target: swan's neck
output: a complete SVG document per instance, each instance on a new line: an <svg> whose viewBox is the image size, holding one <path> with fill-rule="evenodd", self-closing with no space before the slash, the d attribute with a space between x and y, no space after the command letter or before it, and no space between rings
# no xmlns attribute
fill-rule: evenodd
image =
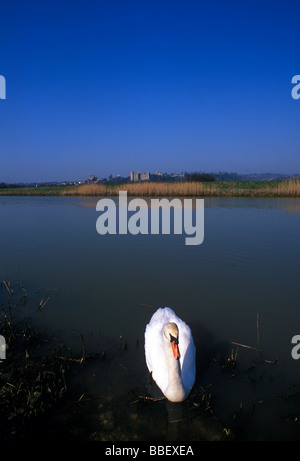
<svg viewBox="0 0 300 461"><path fill-rule="evenodd" d="M169 341L165 340L165 351L167 363L168 373L168 385L165 394L169 401L178 402L184 400L186 396L187 392L184 388L181 375L181 370L180 361L175 359Z"/></svg>

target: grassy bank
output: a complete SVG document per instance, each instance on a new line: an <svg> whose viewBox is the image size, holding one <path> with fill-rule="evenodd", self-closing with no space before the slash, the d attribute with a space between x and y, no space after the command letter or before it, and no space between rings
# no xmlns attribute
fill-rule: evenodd
<svg viewBox="0 0 300 461"><path fill-rule="evenodd" d="M34 187L33 185L29 187L14 187L0 188L0 196L60 196L65 190L67 186L40 186Z"/></svg>
<svg viewBox="0 0 300 461"><path fill-rule="evenodd" d="M90 184L66 188L62 191L62 195L67 196L116 196L120 190L125 191L131 196L186 196L209 197L300 197L300 180L296 180L281 181L222 182L188 182L168 183L164 182L160 183L155 182L126 184L115 186L94 185Z"/></svg>
<svg viewBox="0 0 300 461"><path fill-rule="evenodd" d="M86 184L78 186L58 186L36 187L4 188L0 189L0 196L84 196L88 197L117 196L119 191L127 191L129 196L171 196L214 197L300 197L300 179L284 181L264 181L232 182L228 181L224 182L175 182L177 183L159 182L131 183L118 185Z"/></svg>

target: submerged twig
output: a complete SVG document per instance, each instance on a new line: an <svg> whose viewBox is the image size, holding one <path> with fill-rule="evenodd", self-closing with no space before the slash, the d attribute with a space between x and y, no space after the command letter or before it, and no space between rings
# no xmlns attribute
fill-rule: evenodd
<svg viewBox="0 0 300 461"><path fill-rule="evenodd" d="M137 403L142 400L152 401L154 402L161 401L165 400L165 397L156 398L147 396L139 396L138 399L130 403L130 404L134 404Z"/></svg>
<svg viewBox="0 0 300 461"><path fill-rule="evenodd" d="M14 289L10 288L10 282L5 282L7 281L3 280L2 283L6 289L9 295L13 294L13 290Z"/></svg>
<svg viewBox="0 0 300 461"><path fill-rule="evenodd" d="M247 345L232 341L230 341L232 345L233 344L237 346L253 350L255 350L256 352L257 348L255 347L249 346ZM260 348L259 351L261 351Z"/></svg>
<svg viewBox="0 0 300 461"><path fill-rule="evenodd" d="M148 308L155 309L156 309L156 307L152 305L143 303L138 303L142 306L144 306Z"/></svg>
<svg viewBox="0 0 300 461"><path fill-rule="evenodd" d="M83 363L84 359L83 358L79 359L73 358L73 357L57 356L58 361L59 360L71 362Z"/></svg>
<svg viewBox="0 0 300 461"><path fill-rule="evenodd" d="M43 309L49 300L50 299L49 297L48 297L45 302L44 299L41 300L38 307L39 310Z"/></svg>
<svg viewBox="0 0 300 461"><path fill-rule="evenodd" d="M82 351L83 355L81 360L84 361L86 356L85 345L85 343L83 335L81 333L82 347Z"/></svg>

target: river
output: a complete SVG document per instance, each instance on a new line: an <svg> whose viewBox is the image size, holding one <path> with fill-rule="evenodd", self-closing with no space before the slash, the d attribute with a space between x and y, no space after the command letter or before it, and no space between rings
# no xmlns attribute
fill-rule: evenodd
<svg viewBox="0 0 300 461"><path fill-rule="evenodd" d="M204 200L204 241L198 245L186 245L184 235L138 235L128 234L100 235L96 229L98 199L73 197L0 197L0 236L1 248L0 279L20 280L32 298L30 313L40 325L57 334L74 348L82 335L97 349L100 339L119 347L121 342L122 357L115 358L115 367L95 368L89 381L89 392L104 405L106 418L95 416L100 429L113 438L142 439L176 437L204 438L210 424L197 417L189 418L181 437L174 434L174 424L164 425L170 417L165 402L154 403L150 415L143 409L141 414L131 406L125 417L118 405L108 408L111 398L123 405L132 391L132 401L150 387L143 353L144 328L157 307L169 306L190 325L197 345L197 378L195 395L204 389L211 397L222 431L239 415L242 438L267 440L300 438L297 420L300 409L300 401L296 397L300 383L300 361L292 357L292 338L300 333L299 284L300 238L300 199L209 198ZM259 366L255 367L255 380L249 371L255 359L258 338L259 342ZM46 302L42 309L37 309L38 301ZM213 424L210 434L218 433Z"/></svg>

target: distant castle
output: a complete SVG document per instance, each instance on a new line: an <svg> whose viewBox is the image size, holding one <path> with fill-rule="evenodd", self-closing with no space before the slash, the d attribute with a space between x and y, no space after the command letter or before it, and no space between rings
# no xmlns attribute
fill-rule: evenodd
<svg viewBox="0 0 300 461"><path fill-rule="evenodd" d="M135 171L131 171L130 174L130 178L131 182L148 181L150 180L150 172L141 173L140 171L136 172Z"/></svg>
<svg viewBox="0 0 300 461"><path fill-rule="evenodd" d="M157 171L155 173L135 171L131 171L130 174L130 180L131 182L152 181L181 181L185 179L185 173L180 174L172 173L170 174L164 173Z"/></svg>

